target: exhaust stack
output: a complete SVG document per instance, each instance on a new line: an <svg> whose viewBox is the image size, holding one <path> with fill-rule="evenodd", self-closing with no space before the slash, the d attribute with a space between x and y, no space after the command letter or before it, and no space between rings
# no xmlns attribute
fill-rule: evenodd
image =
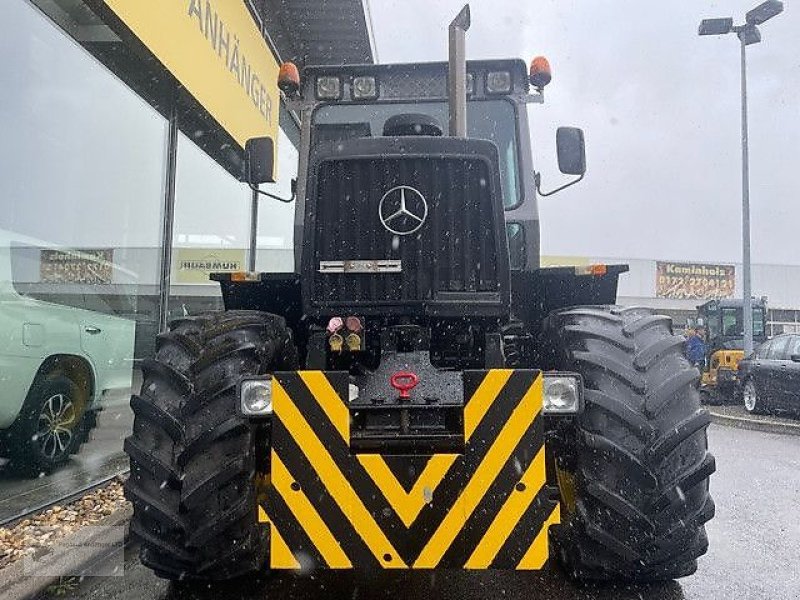
<svg viewBox="0 0 800 600"><path fill-rule="evenodd" d="M466 72L465 33L471 25L469 5L467 3L449 25L449 59L448 82L449 116L449 135L453 137L466 137Z"/></svg>

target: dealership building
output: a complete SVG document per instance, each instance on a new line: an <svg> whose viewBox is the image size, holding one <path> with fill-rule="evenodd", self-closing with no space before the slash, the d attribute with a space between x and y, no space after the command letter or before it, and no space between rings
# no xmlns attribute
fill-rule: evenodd
<svg viewBox="0 0 800 600"><path fill-rule="evenodd" d="M13 259L0 261L0 276L25 294L136 319L138 356L152 347L155 331L173 316L216 305L215 293L204 284L208 268L274 270L290 268L293 205L266 201L259 206L254 192L241 182L246 139L270 136L276 149L275 184L264 184L261 190L288 197L298 161L299 127L297 117L286 110L276 85L280 62L291 60L298 65L373 63L374 50L369 14L360 0L3 0L1 12L3 19L0 114L4 135L0 189L0 253Z"/></svg>
<svg viewBox="0 0 800 600"><path fill-rule="evenodd" d="M624 263L630 266L629 272L621 276L618 290L619 304L646 306L656 309L673 317L677 329L684 329L688 319L694 316L698 305L715 298L742 298L741 264L713 264L701 262L658 260L569 257L566 262L581 264L605 263L610 264ZM766 332L770 336L786 332L800 332L800 266L759 264L752 265L751 286L753 296L766 299L768 310L767 315Z"/></svg>
<svg viewBox="0 0 800 600"><path fill-rule="evenodd" d="M284 106L276 85L279 63L289 59L299 65L373 63L375 53L367 1L354 0L4 0L2 10L5 34L0 40L6 59L0 66L0 81L5 83L0 105L5 141L2 150L0 253L8 253L11 273L0 273L23 294L135 319L137 326L136 357L151 354L156 331L170 318L222 306L219 291L208 279L209 271L289 271L293 269L292 233L293 205L267 200L259 203L255 194L242 182L244 142L251 137L270 136L276 147L275 183L262 186L262 190L289 197L298 157L299 122ZM650 306L672 315L680 328L706 298L741 296L740 266L641 259L545 256L543 265L630 264L619 284L620 303ZM753 293L768 300L768 334L800 330L800 266L753 265Z"/></svg>

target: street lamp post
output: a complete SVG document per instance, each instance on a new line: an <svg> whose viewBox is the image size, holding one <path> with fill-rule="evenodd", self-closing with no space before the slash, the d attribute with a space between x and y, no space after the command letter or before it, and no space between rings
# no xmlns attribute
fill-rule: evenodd
<svg viewBox="0 0 800 600"><path fill-rule="evenodd" d="M742 229L743 301L744 355L749 356L753 351L753 321L751 279L749 178L749 160L746 61L746 46L761 42L761 36L758 26L777 15L783 11L783 3L776 0L768 0L746 14L745 23L741 25L734 25L732 18L703 19L699 28L699 35L723 35L735 32L740 41L741 55L741 92L742 186Z"/></svg>

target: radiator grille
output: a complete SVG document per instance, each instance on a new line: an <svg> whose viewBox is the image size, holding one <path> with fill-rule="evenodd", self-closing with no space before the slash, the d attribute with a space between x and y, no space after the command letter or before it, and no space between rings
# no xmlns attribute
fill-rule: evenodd
<svg viewBox="0 0 800 600"><path fill-rule="evenodd" d="M497 249L490 177L487 162L470 158L424 158L335 159L322 162L317 170L313 297L318 301L393 304L432 300L441 292L498 292ZM409 235L397 236L386 229L379 218L379 202L386 192L399 185L412 187L423 195L428 206L427 217L418 231ZM320 261L350 261L354 260L401 260L403 270L398 273L319 273Z"/></svg>

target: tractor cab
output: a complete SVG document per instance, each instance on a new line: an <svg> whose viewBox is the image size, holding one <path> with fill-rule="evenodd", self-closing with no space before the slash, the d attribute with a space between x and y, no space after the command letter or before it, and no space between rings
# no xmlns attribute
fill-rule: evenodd
<svg viewBox="0 0 800 600"><path fill-rule="evenodd" d="M738 364L744 357L744 346L743 303L742 299L713 299L697 307L697 318L689 324L699 330L706 346L706 358L701 381L701 393L704 400L713 405L733 400L736 389ZM755 343L760 343L766 340L766 299L752 299L753 313L753 338Z"/></svg>
<svg viewBox="0 0 800 600"><path fill-rule="evenodd" d="M510 366L509 356L533 355L532 343L547 313L569 305L613 303L618 277L627 267L540 269L538 195L549 195L582 179L586 169L583 131L561 126L556 133L559 170L572 178L558 189L542 193L539 174L534 170L528 122L528 104L541 104L552 73L546 58L534 58L530 65L519 59L465 61L463 45L451 43L450 61L433 63L309 66L301 72L290 62L282 65L278 82L289 110L300 118L301 133L294 221L295 273L249 275L242 282L229 275L214 276L221 284L227 308L255 308L284 316L297 332L305 367L330 368L340 357L353 358L349 346L331 333L330 321L355 316L365 325L352 345L358 361L375 369L387 347L379 338L388 330L415 330L438 367ZM267 139L248 142L246 178L254 189L270 176L273 150ZM468 19L450 26L457 38L469 26Z"/></svg>
<svg viewBox="0 0 800 600"><path fill-rule="evenodd" d="M706 331L705 339L709 352L720 350L742 350L744 334L743 315L743 301L739 299L715 299L707 302L697 307L697 315L695 323L696 327L703 327ZM760 343L766 340L765 324L767 307L765 298L752 300L753 314L753 338L756 343Z"/></svg>

